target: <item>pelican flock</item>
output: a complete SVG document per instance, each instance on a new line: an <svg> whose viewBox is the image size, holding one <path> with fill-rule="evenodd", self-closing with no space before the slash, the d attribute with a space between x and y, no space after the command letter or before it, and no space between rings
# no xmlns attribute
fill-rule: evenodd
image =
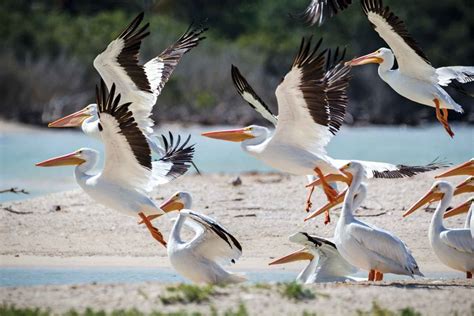
<svg viewBox="0 0 474 316"><path fill-rule="evenodd" d="M243 151L281 172L309 177L308 191L302 223L326 212L325 224L329 223L329 211L342 202L342 209L331 237L318 236L297 230L288 239L304 248L270 262L271 266L299 261L309 261L295 280L304 284L327 282L356 282L367 279L355 275L361 270L366 272L368 281L382 281L386 273L417 277L425 277L407 244L391 232L359 219L354 214L365 201L371 178L389 179L411 177L448 166L437 161L423 165L414 165L332 158L325 148L342 127L349 102L348 92L352 67L372 63L379 64L379 75L393 90L410 100L436 108L436 116L450 136L454 134L448 122L448 110L463 112L462 107L442 88L453 82L466 83L474 80L474 67L461 66L434 68L409 33L403 21L379 0L361 0L363 12L375 30L390 47L352 60L345 60L345 50L323 48L322 39L314 43L312 37L303 38L289 70L275 90L278 109L277 116L256 92L235 65L231 65L230 79L242 99L274 126L274 130L260 125L206 132L202 136L215 139L240 143ZM88 147L36 163L40 167L74 166L74 177L79 186L96 202L145 224L152 237L166 248L170 264L181 276L195 283L222 284L245 282L247 277L225 266L237 263L243 254L243 247L237 238L238 224L233 220L228 229L208 215L193 210L191 193L180 190L160 205L152 198L151 191L185 174L193 163L195 145L190 144L190 137L155 134L153 117L156 101L182 57L203 41L206 27L192 25L172 44L156 57L143 64L138 61L142 42L149 34L149 23L143 24L144 14L140 13L94 60L93 64L100 77L100 84L96 85L96 102L76 112L51 122L48 127L80 127L84 133L101 141L104 145L103 168L96 172L100 157L99 152ZM455 187L445 180L435 182L429 192L404 213L405 218L427 203L438 203L429 228L428 239L434 253L443 264L472 278L474 270L474 248L473 197L452 209L448 209L453 196L474 193L474 159L441 172L436 178L469 176ZM351 0L311 0L308 7L300 16L312 25L319 24L353 4ZM167 213L177 212L167 241L153 222ZM446 228L442 219L468 212L464 228ZM312 195L316 186L321 186L328 203L312 211ZM339 181L348 187L338 191ZM274 197L286 198L280 192ZM392 69L396 61L399 69Z"/></svg>

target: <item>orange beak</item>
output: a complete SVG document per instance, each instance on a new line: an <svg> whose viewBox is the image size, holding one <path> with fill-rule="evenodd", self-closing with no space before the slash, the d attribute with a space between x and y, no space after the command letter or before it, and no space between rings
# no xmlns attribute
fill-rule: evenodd
<svg viewBox="0 0 474 316"><path fill-rule="evenodd" d="M85 162L86 161L78 157L76 152L73 153L67 154L62 156L56 157L37 163L36 162L36 166L45 167L62 166L79 165Z"/></svg>
<svg viewBox="0 0 474 316"><path fill-rule="evenodd" d="M89 109L85 108L81 110L54 121L48 124L48 127L57 127L55 128L64 127L73 127L80 126L84 120L90 117L92 115L88 114L88 110Z"/></svg>
<svg viewBox="0 0 474 316"><path fill-rule="evenodd" d="M255 138L250 132L251 129L247 127L247 128L229 130L217 131L203 133L200 135L207 137L222 140L234 142L241 142L247 139L250 139Z"/></svg>
<svg viewBox="0 0 474 316"><path fill-rule="evenodd" d="M377 56L378 55L378 51L375 52L364 56L362 56L354 59L350 61L346 62L346 65L353 66L357 66L374 63L378 64L383 63L384 59Z"/></svg>
<svg viewBox="0 0 474 316"><path fill-rule="evenodd" d="M406 217L415 211L420 208L424 205L435 200L440 194L441 196L440 200L443 196L445 195L441 193L437 193L432 190L429 191L429 192L418 201L408 210L403 214L403 217Z"/></svg>
<svg viewBox="0 0 474 316"><path fill-rule="evenodd" d="M440 178L456 176L468 175L469 176L474 176L474 159L471 159L471 160L460 165L454 167L441 174L436 176L435 178Z"/></svg>
<svg viewBox="0 0 474 316"><path fill-rule="evenodd" d="M326 181L329 182L343 182L347 184L349 186L352 181L352 175L349 173L343 173L347 176L346 177L340 174L329 174L325 176ZM321 179L318 179L307 185L306 186L307 188L321 185Z"/></svg>
<svg viewBox="0 0 474 316"><path fill-rule="evenodd" d="M308 260L312 260L314 257L311 253L306 250L306 248L302 248L302 249L296 251L290 254L277 259L269 263L268 265L272 265L288 263L298 261Z"/></svg>
<svg viewBox="0 0 474 316"><path fill-rule="evenodd" d="M474 200L474 198L472 198L470 199L464 203L450 210L444 214L444 218L447 218L468 212Z"/></svg>
<svg viewBox="0 0 474 316"><path fill-rule="evenodd" d="M160 208L165 212L169 212L177 210L179 211L183 209L184 208L184 204L179 200L179 198L175 195L160 205Z"/></svg>
<svg viewBox="0 0 474 316"><path fill-rule="evenodd" d="M308 215L304 220L305 222L324 213L334 207L340 204L344 201L344 199L347 189L346 189L337 196L334 202L329 202L319 209Z"/></svg>
<svg viewBox="0 0 474 316"><path fill-rule="evenodd" d="M474 177L472 176L471 176L463 182L456 186L454 193L455 196L458 195L466 193L473 193L474 191Z"/></svg>

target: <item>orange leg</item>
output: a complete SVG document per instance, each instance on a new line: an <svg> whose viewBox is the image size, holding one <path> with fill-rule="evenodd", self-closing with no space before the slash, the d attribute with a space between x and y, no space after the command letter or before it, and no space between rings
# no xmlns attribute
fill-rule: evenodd
<svg viewBox="0 0 474 316"><path fill-rule="evenodd" d="M314 186L309 188L311 189L309 190L306 202L306 212L309 212L311 209L312 205L311 198L315 188Z"/></svg>
<svg viewBox="0 0 474 316"><path fill-rule="evenodd" d="M382 273L378 271L376 271L375 274L375 281L382 281L383 279L383 273Z"/></svg>
<svg viewBox="0 0 474 316"><path fill-rule="evenodd" d="M368 276L368 281L374 281L375 277L375 270L370 270Z"/></svg>
<svg viewBox="0 0 474 316"><path fill-rule="evenodd" d="M325 176L319 168L315 168L314 170L317 175L321 180L321 184L328 200L328 201L333 202L335 201L338 194L338 192L332 188L326 180Z"/></svg>
<svg viewBox="0 0 474 316"><path fill-rule="evenodd" d="M155 219L161 216L161 214L154 214L156 215L151 215L147 216L148 221L150 221L150 222ZM141 220L137 223L139 224L143 224L144 222L145 221Z"/></svg>
<svg viewBox="0 0 474 316"><path fill-rule="evenodd" d="M147 216L141 212L138 215L140 216L143 222L146 226L150 232L153 238L163 245L166 249L167 244L163 237L163 236L159 230L153 226Z"/></svg>
<svg viewBox="0 0 474 316"><path fill-rule="evenodd" d="M450 136L452 139L455 135L451 128L448 122L448 109L445 108L441 109L439 100L435 98L433 101L434 101L436 108L436 116L438 120L444 127L446 131Z"/></svg>
<svg viewBox="0 0 474 316"><path fill-rule="evenodd" d="M468 272L470 271L466 272L466 278L468 279L472 279L473 275L472 277L472 272Z"/></svg>

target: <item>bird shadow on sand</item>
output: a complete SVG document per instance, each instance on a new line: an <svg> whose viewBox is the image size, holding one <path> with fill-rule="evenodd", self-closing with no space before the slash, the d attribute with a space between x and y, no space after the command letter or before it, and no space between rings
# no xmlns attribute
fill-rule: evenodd
<svg viewBox="0 0 474 316"><path fill-rule="evenodd" d="M389 287L401 288L408 289L420 289L441 290L445 290L448 288L472 288L473 284L466 284L460 280L461 283L457 282L458 280L451 280L441 281L437 280L431 283L427 280L419 280L421 281L398 282L389 281L380 283L370 282L354 283L350 283L351 285L366 286Z"/></svg>

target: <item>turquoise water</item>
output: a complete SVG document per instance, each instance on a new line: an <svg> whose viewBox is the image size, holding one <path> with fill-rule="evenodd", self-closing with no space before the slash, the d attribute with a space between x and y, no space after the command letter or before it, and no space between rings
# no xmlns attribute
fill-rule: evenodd
<svg viewBox="0 0 474 316"><path fill-rule="evenodd" d="M38 267L30 268L8 267L0 268L0 287L26 286L45 285L62 285L77 284L100 283L136 283L150 281L165 283L188 282L177 274L170 268L142 268L122 267L124 268L110 267L92 268L88 267L70 268L60 268ZM271 270L263 270L259 271L237 271L246 275L250 283L269 282L288 282L293 281L296 277L299 271ZM464 278L464 274L453 272L444 272L442 273L432 273L426 274L426 278L437 279L445 279ZM393 281L410 279L409 277L390 274L385 274L384 279ZM363 278L367 275L361 271L356 276Z"/></svg>
<svg viewBox="0 0 474 316"><path fill-rule="evenodd" d="M438 158L454 163L459 163L467 160L474 156L474 128L467 126L453 126L456 135L454 140L450 139L439 125L434 125L421 128L395 127L369 127L343 128L328 146L328 153L335 158L348 158L410 164L424 164ZM34 167L35 163L52 157L70 152L81 147L89 147L102 150L102 145L97 141L86 136L78 130L43 129L45 130L4 133L0 135L0 165L1 169L0 188L20 187L29 191L31 195L0 194L0 201L16 200L78 187L74 182L72 167L44 168ZM172 131L183 135L192 134L192 141L197 144L196 149L195 162L203 173L219 172L232 173L251 171L271 171L272 169L242 151L239 144L214 140L200 136L201 132L223 127L206 127L176 128L170 127Z"/></svg>

